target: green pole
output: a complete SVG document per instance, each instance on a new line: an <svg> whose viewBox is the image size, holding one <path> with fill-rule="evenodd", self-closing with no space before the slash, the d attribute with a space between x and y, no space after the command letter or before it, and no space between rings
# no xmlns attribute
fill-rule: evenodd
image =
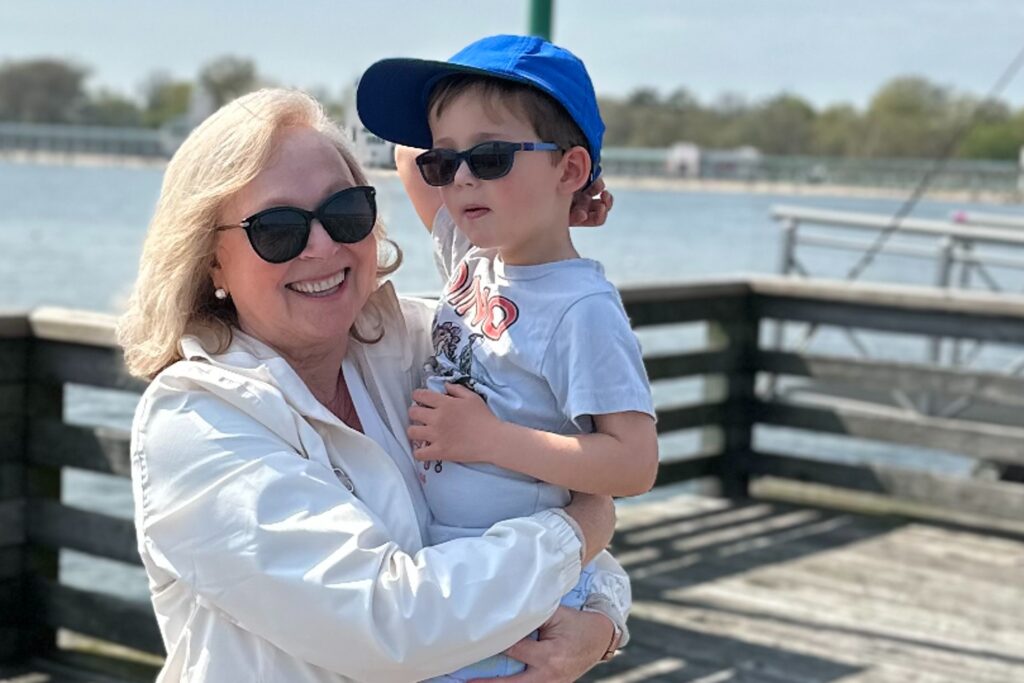
<svg viewBox="0 0 1024 683"><path fill-rule="evenodd" d="M530 0L529 28L529 34L551 41L552 28L553 0Z"/></svg>

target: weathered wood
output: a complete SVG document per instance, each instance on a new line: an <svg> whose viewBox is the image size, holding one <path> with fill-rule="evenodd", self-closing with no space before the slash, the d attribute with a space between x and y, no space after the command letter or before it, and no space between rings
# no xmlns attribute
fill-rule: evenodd
<svg viewBox="0 0 1024 683"><path fill-rule="evenodd" d="M25 544L25 500L19 497L0 501L0 547L19 546Z"/></svg>
<svg viewBox="0 0 1024 683"><path fill-rule="evenodd" d="M1024 377L997 373L957 369L936 368L928 365L820 356L816 355L763 350L758 353L757 363L760 370L776 374L802 376L822 381L885 391L924 392L960 396L970 396L978 400L1004 405L1024 407Z"/></svg>
<svg viewBox="0 0 1024 683"><path fill-rule="evenodd" d="M130 434L125 430L102 427L96 428L66 425L62 421L52 418L34 418L29 421L29 445L27 457L29 463L51 467L72 467L121 476L130 476Z"/></svg>
<svg viewBox="0 0 1024 683"><path fill-rule="evenodd" d="M753 432L753 414L749 407L754 395L756 372L756 354L759 344L759 322L751 313L745 300L744 316L724 321L712 321L708 323L707 342L710 347L724 346L729 358L730 372L705 378L704 397L709 398L726 396L725 416L718 423L721 431L707 430L702 435L703 447L707 449L718 448L723 456L716 462L723 495L732 498L748 496L749 477L739 458L750 449Z"/></svg>
<svg viewBox="0 0 1024 683"><path fill-rule="evenodd" d="M905 444L924 446L972 456L982 460L1011 464L1024 464L1024 429L940 418L919 416L908 417L906 413L898 410L873 406L870 410L842 406L818 407L775 401L758 401L754 404L758 423Z"/></svg>
<svg viewBox="0 0 1024 683"><path fill-rule="evenodd" d="M696 284L689 286L645 288L634 287L621 290L624 305L631 324L635 327L666 324L675 324L736 317L748 294L748 288L743 282L727 281L722 283Z"/></svg>
<svg viewBox="0 0 1024 683"><path fill-rule="evenodd" d="M0 340L26 338L30 336L30 326L28 320L29 313L26 311L0 311Z"/></svg>
<svg viewBox="0 0 1024 683"><path fill-rule="evenodd" d="M113 348L117 348L116 333L116 316L104 313L56 307L39 307L29 313L29 322L32 338L39 340L46 340Z"/></svg>
<svg viewBox="0 0 1024 683"><path fill-rule="evenodd" d="M85 385L134 391L141 393L146 387L146 383L128 375L123 363L123 355L119 349L105 347L40 340L33 345L32 377L34 381L59 384L67 382Z"/></svg>
<svg viewBox="0 0 1024 683"><path fill-rule="evenodd" d="M925 471L901 469L881 466L859 466L762 452L753 454L747 463L752 474L771 476L881 494L948 509L995 517L1024 520L1024 487L1020 485L947 476Z"/></svg>
<svg viewBox="0 0 1024 683"><path fill-rule="evenodd" d="M992 222L982 225L982 221L968 223L904 217L898 222L900 233L923 235L934 237L949 237L968 242L990 243L994 245L1024 247L1024 236L1019 229L1019 219L998 217L993 217ZM795 220L802 224L836 226L849 229L875 232L894 228L893 220L890 216L868 213L827 210L796 206L776 205L770 211L772 218L778 220Z"/></svg>
<svg viewBox="0 0 1024 683"><path fill-rule="evenodd" d="M752 280L754 311L758 317L901 333L978 339L1024 345L1024 297L1013 295L994 295L916 287L870 285L820 280L765 279Z"/></svg>
<svg viewBox="0 0 1024 683"><path fill-rule="evenodd" d="M148 653L163 654L163 646L150 603L146 601L132 601L101 593L85 591L42 579L38 587L43 619L51 628L63 628L120 644Z"/></svg>
<svg viewBox="0 0 1024 683"><path fill-rule="evenodd" d="M97 556L137 565L141 564L132 520L119 518L66 506L52 500L38 499L29 501L27 537L31 543L53 549L67 548Z"/></svg>
<svg viewBox="0 0 1024 683"><path fill-rule="evenodd" d="M660 463L655 486L661 486L673 483L706 477L716 474L718 470L715 465L717 459L722 456L716 455L704 455L696 457Z"/></svg>
<svg viewBox="0 0 1024 683"><path fill-rule="evenodd" d="M715 403L694 404L680 407L665 409L658 412L657 430L659 434L705 426L720 424L726 414L727 408L727 401Z"/></svg>
<svg viewBox="0 0 1024 683"><path fill-rule="evenodd" d="M713 351L701 351L677 354L661 354L645 356L644 361L648 376L651 381L662 379L674 379L699 375L726 373L733 369L734 361L734 355L726 350L717 350Z"/></svg>
<svg viewBox="0 0 1024 683"><path fill-rule="evenodd" d="M22 382L28 377L28 357L31 341L25 338L3 338L0 334L0 383L7 383Z"/></svg>

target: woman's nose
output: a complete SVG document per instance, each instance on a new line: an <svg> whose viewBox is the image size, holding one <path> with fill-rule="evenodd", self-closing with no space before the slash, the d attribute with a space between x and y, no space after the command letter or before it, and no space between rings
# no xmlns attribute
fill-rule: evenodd
<svg viewBox="0 0 1024 683"><path fill-rule="evenodd" d="M310 234L305 248L302 253L302 256L313 258L323 257L335 253L340 246L340 244L332 239L323 226L319 219L312 219L310 226Z"/></svg>

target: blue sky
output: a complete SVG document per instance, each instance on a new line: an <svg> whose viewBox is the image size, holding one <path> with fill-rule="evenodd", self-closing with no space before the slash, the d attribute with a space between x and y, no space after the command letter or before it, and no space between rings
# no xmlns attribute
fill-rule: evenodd
<svg viewBox="0 0 1024 683"><path fill-rule="evenodd" d="M599 93L622 95L644 84L666 93L683 85L707 103L727 91L755 99L785 90L802 95L818 106L843 101L863 106L879 84L896 75L917 74L964 91L984 94L1024 44L1024 0L555 0L554 40L576 52L587 63ZM527 0L289 0L175 0L168 2L113 0L0 0L0 61L46 55L72 58L94 70L89 85L105 85L134 94L149 73L159 70L190 79L211 58L228 53L254 58L261 72L281 84L342 90L372 61L392 55L443 59L473 39L492 33L526 30ZM1024 106L1024 73L1003 96L1017 107Z"/></svg>

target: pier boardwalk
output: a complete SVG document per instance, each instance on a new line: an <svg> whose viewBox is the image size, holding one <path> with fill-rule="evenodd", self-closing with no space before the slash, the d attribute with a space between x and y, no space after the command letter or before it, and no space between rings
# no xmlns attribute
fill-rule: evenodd
<svg viewBox="0 0 1024 683"><path fill-rule="evenodd" d="M1015 682L1024 680L1024 486L1007 473L1024 464L1024 380L1011 366L987 370L813 354L806 349L770 346L763 330L781 321L848 328L868 337L972 340L1024 352L1024 297L779 278L752 278L626 289L622 294L637 331L655 328L660 340L645 358L659 401L659 429L665 445L658 489L642 499L621 502L615 552L634 578L633 642L621 656L587 674L586 681L799 682ZM61 495L62 469L84 470L123 482L129 468L126 435L115 429L68 423L64 418L65 387L76 384L137 393L142 384L124 377L109 317L50 309L0 319L0 681L152 681L162 647L148 602L71 584L58 571L58 553L71 551L137 568L132 521L65 501ZM1018 417L991 421L917 413L870 396L889 392L915 399L926 393L934 406L963 396ZM901 468L895 453L909 446L960 453L986 465L975 474ZM758 390L767 376L863 389L857 400ZM868 442L892 449L892 463L833 458L844 444ZM802 452L772 452L761 437L764 429L783 429L806 436ZM679 403L663 385L699 381L701 399ZM723 494L714 498L682 491L679 482L698 482ZM700 435L698 450L678 448L680 432ZM703 342L687 345L696 325Z"/></svg>

